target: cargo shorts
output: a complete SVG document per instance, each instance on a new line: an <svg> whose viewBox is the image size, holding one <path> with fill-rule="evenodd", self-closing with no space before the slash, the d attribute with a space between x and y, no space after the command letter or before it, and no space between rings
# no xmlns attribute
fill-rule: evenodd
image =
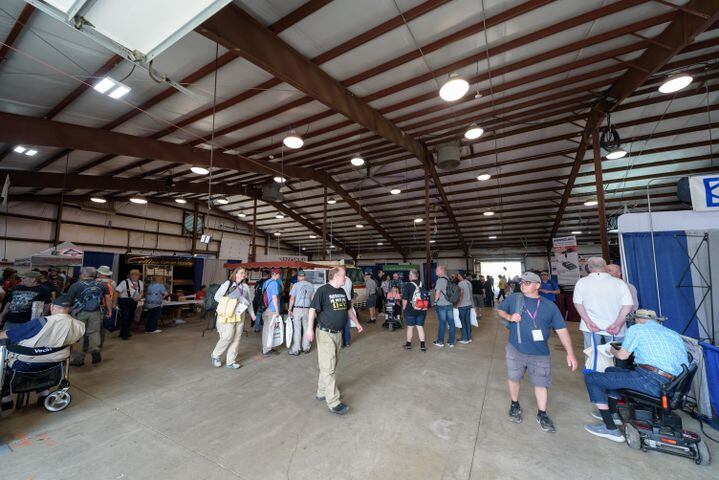
<svg viewBox="0 0 719 480"><path fill-rule="evenodd" d="M529 355L519 352L515 347L508 343L506 346L506 360L508 372L508 379L512 381L519 382L524 377L525 371L529 371L529 377L532 384L537 387L543 387L547 388L551 386L551 361L549 355Z"/></svg>

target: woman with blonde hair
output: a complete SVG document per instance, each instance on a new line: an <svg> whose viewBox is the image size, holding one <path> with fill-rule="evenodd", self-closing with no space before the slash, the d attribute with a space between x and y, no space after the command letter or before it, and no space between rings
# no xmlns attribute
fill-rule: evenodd
<svg viewBox="0 0 719 480"><path fill-rule="evenodd" d="M222 367L221 356L226 353L226 368L239 369L242 365L236 361L245 319L248 311L253 322L256 318L252 303L252 299L248 285L244 281L248 272L243 268L238 266L232 273L229 279L220 286L215 294L214 299L218 304L216 312L217 316L216 326L220 337L218 342L212 353L211 359L213 367Z"/></svg>

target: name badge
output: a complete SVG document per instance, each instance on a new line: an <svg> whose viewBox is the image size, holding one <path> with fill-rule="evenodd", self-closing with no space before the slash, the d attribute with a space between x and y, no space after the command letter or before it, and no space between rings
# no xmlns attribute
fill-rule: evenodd
<svg viewBox="0 0 719 480"><path fill-rule="evenodd" d="M542 341L544 340L542 331L539 329L534 329L536 330L532 330L532 334L534 342L535 341Z"/></svg>

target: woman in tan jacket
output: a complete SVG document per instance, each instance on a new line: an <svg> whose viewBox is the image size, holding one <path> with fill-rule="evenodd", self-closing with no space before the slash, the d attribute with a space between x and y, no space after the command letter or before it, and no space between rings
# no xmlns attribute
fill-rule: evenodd
<svg viewBox="0 0 719 480"><path fill-rule="evenodd" d="M248 312L254 322L256 318L248 285L243 282L247 274L245 268L239 267L233 271L229 279L222 284L217 291L214 298L218 302L217 321L216 325L220 338L212 354L212 363L214 367L222 367L221 356L226 353L226 368L239 369L242 365L237 360L237 354L243 330L244 322ZM224 302L237 302L234 310L228 315L221 314L222 301L223 297L229 298Z"/></svg>

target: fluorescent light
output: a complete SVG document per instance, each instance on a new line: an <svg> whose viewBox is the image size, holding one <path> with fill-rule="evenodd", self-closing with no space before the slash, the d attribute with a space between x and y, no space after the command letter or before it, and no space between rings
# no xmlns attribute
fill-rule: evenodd
<svg viewBox="0 0 719 480"><path fill-rule="evenodd" d="M33 149L29 149L23 153L27 156L33 156L37 154L38 152L37 150Z"/></svg>
<svg viewBox="0 0 719 480"><path fill-rule="evenodd" d="M315 239L318 237L314 235L309 235L309 238L311 239Z"/></svg>
<svg viewBox="0 0 719 480"><path fill-rule="evenodd" d="M278 183L284 183L286 182L286 178L279 176L275 176L274 179L275 182Z"/></svg>
<svg viewBox="0 0 719 480"><path fill-rule="evenodd" d="M147 204L148 202L146 199L140 196L134 196L129 199L130 201L131 202L137 204Z"/></svg>
<svg viewBox="0 0 719 480"><path fill-rule="evenodd" d="M584 204L586 206L594 206L598 205L598 201L596 200L587 200L589 201L585 201Z"/></svg>
<svg viewBox="0 0 719 480"><path fill-rule="evenodd" d="M683 74L674 75L668 78L659 88L659 92L667 94L668 93L673 93L681 90L685 88L693 81L693 77L685 73Z"/></svg>
<svg viewBox="0 0 719 480"><path fill-rule="evenodd" d="M432 239L428 242L431 244L435 243L437 241L433 239Z"/></svg>
<svg viewBox="0 0 719 480"><path fill-rule="evenodd" d="M491 216L495 214L495 212L490 210L491 211L487 211L483 212L483 215L486 216Z"/></svg>
<svg viewBox="0 0 719 480"><path fill-rule="evenodd" d="M330 204L336 204L337 202L337 200L333 198L331 198L327 200L327 203Z"/></svg>
<svg viewBox="0 0 719 480"><path fill-rule="evenodd" d="M578 231L579 230L575 231L571 231L571 234L574 235L578 235L582 234L582 231Z"/></svg>
<svg viewBox="0 0 719 480"><path fill-rule="evenodd" d="M201 237L200 242L202 243L209 244L211 240L211 235L203 234Z"/></svg>
<svg viewBox="0 0 719 480"><path fill-rule="evenodd" d="M245 218L247 216L246 213L242 212L241 212L236 215L241 218Z"/></svg>
<svg viewBox="0 0 719 480"><path fill-rule="evenodd" d="M14 152L21 154L25 152L27 149L23 146L19 145L14 148Z"/></svg>
<svg viewBox="0 0 719 480"><path fill-rule="evenodd" d="M469 127L467 131L465 132L464 137L469 140L473 140L479 138L484 132L483 128L478 127L476 123L472 123Z"/></svg>
<svg viewBox="0 0 719 480"><path fill-rule="evenodd" d="M491 174L484 172L477 176L477 180L482 181L486 181L490 179L491 178Z"/></svg>
<svg viewBox="0 0 719 480"><path fill-rule="evenodd" d="M120 85L114 90L109 94L109 97L114 99L118 99L122 97L131 91L131 88L124 85Z"/></svg>
<svg viewBox="0 0 719 480"><path fill-rule="evenodd" d="M356 224L355 227L360 229L364 227L362 224Z"/></svg>
<svg viewBox="0 0 719 480"><path fill-rule="evenodd" d="M304 251L307 249L304 247L302 247L301 250Z"/></svg>
<svg viewBox="0 0 719 480"><path fill-rule="evenodd" d="M105 93L116 85L116 82L109 77L105 77L97 83L95 84L93 88L100 93Z"/></svg>
<svg viewBox="0 0 719 480"><path fill-rule="evenodd" d="M377 242L377 246L383 246L383 243L381 242Z"/></svg>
<svg viewBox="0 0 719 480"><path fill-rule="evenodd" d="M102 204L107 203L107 200L102 197L91 197L90 200L95 203L99 203Z"/></svg>
<svg viewBox="0 0 719 480"><path fill-rule="evenodd" d="M458 100L464 96L469 89L469 83L455 73L455 74L450 75L449 80L440 88L439 95L442 99L449 102Z"/></svg>
<svg viewBox="0 0 719 480"><path fill-rule="evenodd" d="M302 147L304 143L301 137L293 130L283 139L283 144L287 147L291 149L298 149Z"/></svg>
<svg viewBox="0 0 719 480"><path fill-rule="evenodd" d="M420 223L424 220L421 218L415 218L414 221L414 223Z"/></svg>
<svg viewBox="0 0 719 480"><path fill-rule="evenodd" d="M627 152L620 147L608 152L605 157L610 160L620 159L626 156Z"/></svg>
<svg viewBox="0 0 719 480"><path fill-rule="evenodd" d="M283 219L285 218L283 214L279 213L275 215L275 218L279 219Z"/></svg>
<svg viewBox="0 0 719 480"><path fill-rule="evenodd" d="M175 202L179 204L186 204L187 202L187 200L183 198L175 198Z"/></svg>
<svg viewBox="0 0 719 480"><path fill-rule="evenodd" d="M223 197L218 197L214 199L215 203L221 205L225 205L229 203L229 201L227 198Z"/></svg>
<svg viewBox="0 0 719 480"><path fill-rule="evenodd" d="M493 239L497 239L497 236L491 235L493 236L489 236L488 239L493 240Z"/></svg>
<svg viewBox="0 0 719 480"><path fill-rule="evenodd" d="M356 154L351 160L351 164L355 166L360 166L364 165L365 161L359 154Z"/></svg>
<svg viewBox="0 0 719 480"><path fill-rule="evenodd" d="M206 168L201 166L192 166L190 169L193 173L201 175L205 175L209 174L209 169Z"/></svg>
<svg viewBox="0 0 719 480"><path fill-rule="evenodd" d="M389 191L393 195L397 195L401 193L401 189L397 188L395 188Z"/></svg>
<svg viewBox="0 0 719 480"><path fill-rule="evenodd" d="M281 237L281 233L279 232L275 232L274 235L275 236L279 237L280 235Z"/></svg>

